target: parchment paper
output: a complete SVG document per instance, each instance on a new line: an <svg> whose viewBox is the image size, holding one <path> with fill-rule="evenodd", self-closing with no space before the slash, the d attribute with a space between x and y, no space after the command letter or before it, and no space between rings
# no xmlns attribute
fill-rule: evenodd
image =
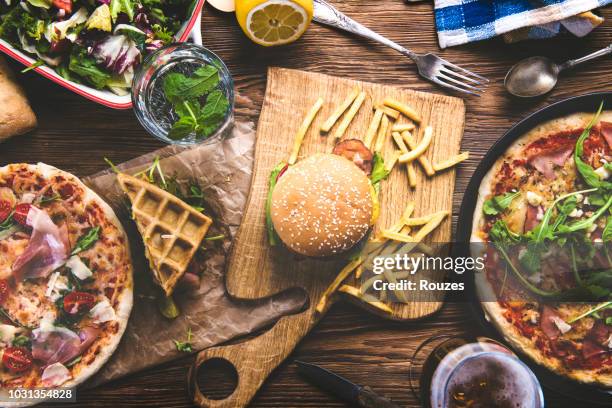
<svg viewBox="0 0 612 408"><path fill-rule="evenodd" d="M225 260L231 245L231 238L236 234L246 202L252 173L255 133L253 124L236 122L224 140L188 148L172 146L161 149L118 166L121 171L132 174L149 166L156 156L160 157L164 173L175 176L179 182L196 181L204 191L208 205L212 208L215 228L225 233L227 238L207 250L201 263L204 269L199 289L186 292L174 297L182 312L178 318L169 321L159 313L155 298L156 288L153 282L144 256L142 240L125 204L125 197L116 182L115 174L110 170L88 177L84 181L98 193L113 207L127 231L132 249L135 285L133 310L125 333L119 347L107 364L87 385L94 386L185 355L177 350L173 340L185 341L189 327L193 333L192 343L195 351L219 344L230 339L253 332L270 325L283 316L302 310L308 298L302 290L290 290L270 298L254 301L238 301L230 298L225 288L224 279Z"/></svg>

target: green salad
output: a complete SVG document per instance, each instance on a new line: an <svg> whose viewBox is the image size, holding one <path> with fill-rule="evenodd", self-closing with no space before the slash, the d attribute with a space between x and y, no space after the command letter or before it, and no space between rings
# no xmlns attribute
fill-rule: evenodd
<svg viewBox="0 0 612 408"><path fill-rule="evenodd" d="M188 16L192 7L193 0L1 0L0 5L0 37L15 47L37 58L36 65L48 65L64 78L99 89L107 89L119 95L128 95L135 68L146 54L174 41L174 36Z"/></svg>

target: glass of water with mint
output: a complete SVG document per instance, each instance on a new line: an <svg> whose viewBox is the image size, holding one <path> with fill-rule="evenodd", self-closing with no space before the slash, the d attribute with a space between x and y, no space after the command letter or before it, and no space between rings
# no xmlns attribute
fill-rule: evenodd
<svg viewBox="0 0 612 408"><path fill-rule="evenodd" d="M234 95L234 84L228 69L219 57L206 48L188 43L175 43L162 48L147 57L134 77L132 88L132 98L134 110L139 121L151 135L169 144L189 145L218 139L225 134L233 119Z"/></svg>

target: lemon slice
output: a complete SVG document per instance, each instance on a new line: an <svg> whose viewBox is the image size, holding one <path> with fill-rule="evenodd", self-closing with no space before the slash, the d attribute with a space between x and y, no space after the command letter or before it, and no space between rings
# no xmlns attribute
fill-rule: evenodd
<svg viewBox="0 0 612 408"><path fill-rule="evenodd" d="M236 3L237 8L236 12L238 20L243 30L252 41L264 46L276 46L290 43L301 37L311 23L313 9L313 0L247 0Z"/></svg>

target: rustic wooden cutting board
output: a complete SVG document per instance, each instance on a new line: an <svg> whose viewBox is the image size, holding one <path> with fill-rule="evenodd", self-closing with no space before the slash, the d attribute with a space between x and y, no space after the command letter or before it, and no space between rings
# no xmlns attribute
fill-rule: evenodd
<svg viewBox="0 0 612 408"><path fill-rule="evenodd" d="M196 402L205 407L243 407L248 404L267 377L291 352L322 316L314 311L320 296L346 262L305 259L297 259L282 248L272 248L268 245L265 224L265 207L270 170L280 162L288 158L294 137L305 114L320 96L326 102L305 138L301 153L302 158L318 152L331 152L334 144L333 137L321 136L319 130L321 124L358 83L368 94L368 98L345 134L345 138L363 138L373 115L373 104L391 97L408 104L421 114L424 123L433 127L434 139L427 153L430 158L444 159L458 153L463 132L465 109L462 99L439 95L416 92L378 84L359 82L325 75L271 67L268 73L267 90L258 126L253 179L248 203L228 267L226 282L229 293L238 298L254 299L269 296L291 287L301 287L310 295L310 304L304 312L282 318L270 330L259 336L240 343L206 349L199 354L192 373L191 387ZM409 200L416 201L415 217L436 211L451 209L455 178L454 169L429 179L418 169L419 182L415 191L409 189L405 167L395 169L387 181L383 181L380 195L381 213L377 226L389 226L399 218ZM207 400L194 385L197 368L206 361L217 358L228 360L236 368L239 378L236 390L225 400ZM430 315L442 307L443 299L431 291L431 299L405 304L395 304L393 318L397 320L414 320ZM449 216L429 238L429 242L449 242L451 237L451 222ZM388 158L395 147L390 136L385 145L385 153Z"/></svg>

